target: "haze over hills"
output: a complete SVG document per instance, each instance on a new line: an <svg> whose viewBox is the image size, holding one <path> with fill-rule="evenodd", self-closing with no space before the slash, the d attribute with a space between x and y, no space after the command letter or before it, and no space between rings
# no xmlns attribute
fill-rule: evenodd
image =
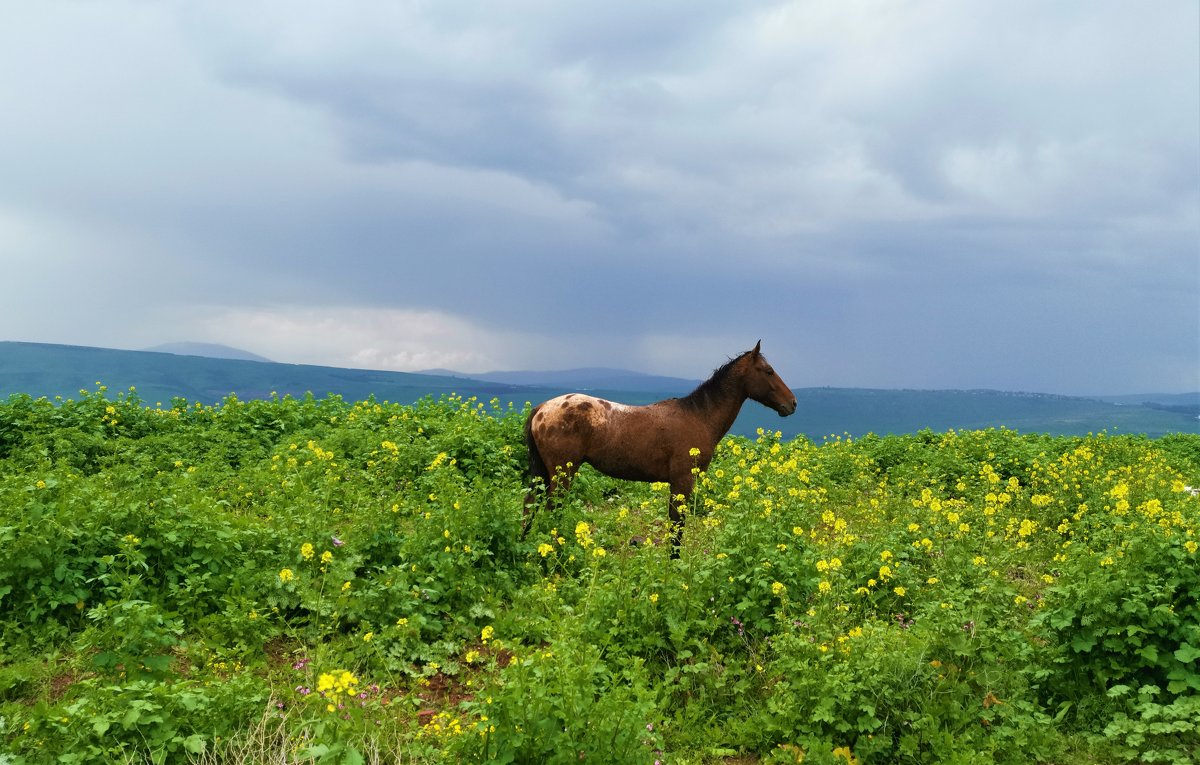
<svg viewBox="0 0 1200 765"><path fill-rule="evenodd" d="M160 345L145 349L148 352L156 352L209 358L269 362L269 359L251 352L221 344L194 342L174 342Z"/></svg>
<svg viewBox="0 0 1200 765"><path fill-rule="evenodd" d="M0 400L14 394L79 399L81 390L94 390L97 382L107 386L110 397L133 386L143 402L168 404L177 397L213 405L233 393L243 400L281 395L339 395L349 400L375 399L409 403L430 395L437 397L453 393L486 401L496 398L519 407L572 390L581 390L634 405L688 393L698 381L606 369L581 369L552 372L500 372L471 377L444 370L416 373L347 369L167 353L0 341ZM1153 437L1176 432L1200 433L1200 394L1121 396L1118 403L1091 398L978 390L886 390L829 388L795 389L799 404L797 414L785 419L751 401L744 406L732 432L752 436L759 427L781 431L786 439L801 433L815 440L834 434L896 433L1001 427L1022 431L1080 435L1092 432L1144 433ZM189 350L204 351L203 346L187 345Z"/></svg>
<svg viewBox="0 0 1200 765"><path fill-rule="evenodd" d="M682 396L695 389L702 381L666 376L652 375L628 370L607 368L579 368L559 371L499 371L471 374L442 369L425 370L418 373L488 381L514 385L569 388L582 391L602 389L612 391L660 392L667 396Z"/></svg>

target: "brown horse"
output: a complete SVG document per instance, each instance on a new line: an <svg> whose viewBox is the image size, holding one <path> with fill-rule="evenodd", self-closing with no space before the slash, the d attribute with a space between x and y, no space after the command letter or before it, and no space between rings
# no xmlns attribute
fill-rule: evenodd
<svg viewBox="0 0 1200 765"><path fill-rule="evenodd" d="M688 395L643 406L630 406L578 393L565 394L534 407L524 426L529 455L529 471L534 485L526 499L522 533L524 539L533 519L537 480L544 484L547 503L557 491L566 490L581 464L587 463L606 475L619 479L669 483L672 495L668 510L674 530L672 556L676 556L683 523L678 496L689 499L696 479L692 468L706 469L721 438L728 432L746 399L752 399L787 417L796 410L797 399L760 352L761 340L755 347L724 364Z"/></svg>

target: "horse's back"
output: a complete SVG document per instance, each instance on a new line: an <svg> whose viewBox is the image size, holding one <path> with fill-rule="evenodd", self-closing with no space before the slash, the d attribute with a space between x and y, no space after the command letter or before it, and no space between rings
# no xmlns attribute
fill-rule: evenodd
<svg viewBox="0 0 1200 765"><path fill-rule="evenodd" d="M628 409L625 405L580 393L569 393L546 401L536 407L530 415L530 431L539 442L549 437L565 437L573 435L582 438L607 425L613 412Z"/></svg>

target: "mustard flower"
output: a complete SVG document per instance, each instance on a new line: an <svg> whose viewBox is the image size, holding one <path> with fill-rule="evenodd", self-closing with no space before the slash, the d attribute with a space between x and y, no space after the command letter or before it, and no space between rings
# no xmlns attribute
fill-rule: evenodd
<svg viewBox="0 0 1200 765"><path fill-rule="evenodd" d="M283 568L279 573L279 577L281 581L285 583L294 580L294 572L288 568Z"/></svg>
<svg viewBox="0 0 1200 765"><path fill-rule="evenodd" d="M314 556L314 546L310 543L306 542L301 547L301 555L304 560L311 560Z"/></svg>

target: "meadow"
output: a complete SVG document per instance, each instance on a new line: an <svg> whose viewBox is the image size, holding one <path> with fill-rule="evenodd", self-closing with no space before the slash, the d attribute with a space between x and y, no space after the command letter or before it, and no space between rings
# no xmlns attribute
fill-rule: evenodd
<svg viewBox="0 0 1200 765"><path fill-rule="evenodd" d="M448 396L408 405L311 397L196 404L180 398L161 405L99 387L67 402L15 395L0 403L0 763L758 763L1188 763L1200 758L1200 496L1200 435L1043 436L1000 429L822 440L728 437L697 483L678 560L669 556L665 487L614 481L585 469L560 505L540 512L526 541L519 540L524 481L523 408Z"/></svg>

